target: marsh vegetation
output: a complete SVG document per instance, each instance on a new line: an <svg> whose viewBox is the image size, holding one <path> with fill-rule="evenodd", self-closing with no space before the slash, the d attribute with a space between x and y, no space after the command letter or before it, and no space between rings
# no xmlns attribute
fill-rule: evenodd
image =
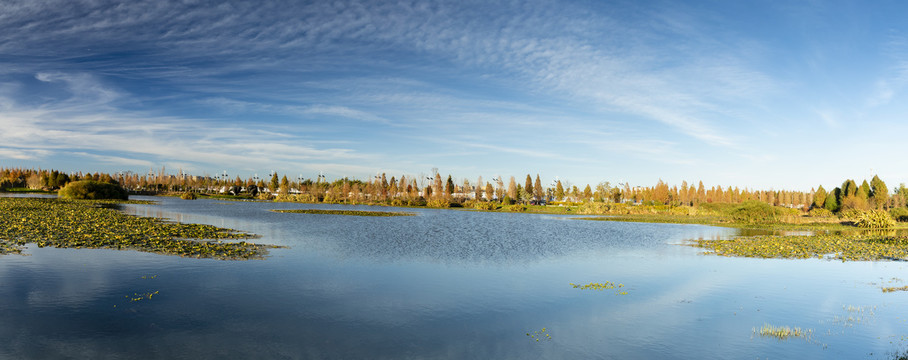
<svg viewBox="0 0 908 360"><path fill-rule="evenodd" d="M800 327L778 326L768 324L764 324L760 329L754 328L754 333L764 337L772 337L781 340L786 340L794 337L799 338L803 338L808 341L810 341L810 337L813 331L809 329L801 329Z"/></svg>
<svg viewBox="0 0 908 360"><path fill-rule="evenodd" d="M256 244L245 241L254 235L208 225L167 222L160 219L130 216L110 208L110 203L46 198L0 198L0 223L4 224L0 229L0 250L3 254L20 253L26 244L33 243L39 247L74 248L96 248L134 250L172 255L230 260L263 258L273 246Z"/></svg>

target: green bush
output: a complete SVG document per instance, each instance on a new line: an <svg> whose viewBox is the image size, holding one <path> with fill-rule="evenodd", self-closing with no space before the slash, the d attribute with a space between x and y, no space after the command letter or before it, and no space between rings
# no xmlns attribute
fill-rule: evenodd
<svg viewBox="0 0 908 360"><path fill-rule="evenodd" d="M839 213L839 217L842 219L847 220L857 221L864 213L864 211L862 210L851 208L853 209L849 209L843 210Z"/></svg>
<svg viewBox="0 0 908 360"><path fill-rule="evenodd" d="M814 208L809 211L808 214L809 217L820 218L833 217L834 215L832 212L827 209L823 208Z"/></svg>
<svg viewBox="0 0 908 360"><path fill-rule="evenodd" d="M448 200L442 199L434 199L427 202L426 206L432 208L448 208L450 207L450 203Z"/></svg>
<svg viewBox="0 0 908 360"><path fill-rule="evenodd" d="M68 183L64 188L60 190L58 194L60 198L95 200L105 199L128 200L128 191L118 185L109 183L90 180L83 180Z"/></svg>
<svg viewBox="0 0 908 360"><path fill-rule="evenodd" d="M609 212L611 208L610 204L599 202L588 202L579 206L577 210L577 214L594 215L605 214Z"/></svg>
<svg viewBox="0 0 908 360"><path fill-rule="evenodd" d="M191 192L186 192L180 195L180 197L181 199L186 200L195 200L197 199L197 195L195 193Z"/></svg>
<svg viewBox="0 0 908 360"><path fill-rule="evenodd" d="M501 203L504 205L510 205L514 203L510 197L506 196L505 195L502 199Z"/></svg>
<svg viewBox="0 0 908 360"><path fill-rule="evenodd" d="M891 227L895 225L895 222L892 218L889 213L879 210L868 210L870 211L865 211L860 215L855 223L855 226L863 228L878 229L883 229Z"/></svg>
<svg viewBox="0 0 908 360"><path fill-rule="evenodd" d="M474 203L473 208L480 210L484 210L491 211L495 210L498 208L498 204L494 202L490 201L488 202L478 202Z"/></svg>
<svg viewBox="0 0 908 360"><path fill-rule="evenodd" d="M762 223L771 223L778 222L780 218L780 211L772 206L766 203L758 201L747 201L734 208L730 212L730 216L734 222L751 224Z"/></svg>
<svg viewBox="0 0 908 360"><path fill-rule="evenodd" d="M525 212L527 209L526 205L516 204L515 205L511 205L509 208L510 211L515 212Z"/></svg>
<svg viewBox="0 0 908 360"><path fill-rule="evenodd" d="M900 222L908 222L908 208L901 207L903 208L893 208L890 210L890 214L892 218Z"/></svg>

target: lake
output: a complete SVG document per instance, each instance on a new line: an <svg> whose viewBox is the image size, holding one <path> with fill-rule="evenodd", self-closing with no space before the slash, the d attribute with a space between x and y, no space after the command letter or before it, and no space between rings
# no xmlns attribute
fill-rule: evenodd
<svg viewBox="0 0 908 360"><path fill-rule="evenodd" d="M124 213L231 228L260 235L254 242L287 246L272 250L265 260L233 261L185 258L132 251L40 248L29 244L24 256L0 256L0 358L168 359L173 358L362 359L532 359L855 358L888 359L908 346L908 292L883 293L880 287L908 285L905 262L853 262L732 258L702 255L700 249L679 245L690 239L718 239L737 235L737 230L697 225L629 223L575 220L568 216L352 206L132 197L159 202L155 205L123 205ZM346 209L415 212L415 217L372 217L278 213L272 209ZM754 333L765 324L811 330L809 337L780 340ZM609 283L624 285L617 289L579 289L570 284Z"/></svg>

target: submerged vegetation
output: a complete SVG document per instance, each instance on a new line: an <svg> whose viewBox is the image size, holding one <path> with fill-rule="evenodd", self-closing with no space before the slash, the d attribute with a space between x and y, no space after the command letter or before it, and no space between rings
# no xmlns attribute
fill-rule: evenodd
<svg viewBox="0 0 908 360"><path fill-rule="evenodd" d="M232 242L220 241L228 239L247 239L255 236L209 225L173 223L154 218L130 216L109 208L103 202L34 198L0 198L0 250L0 254L20 253L25 244L34 243L39 247L126 249L172 255L230 260L261 259L267 254L267 249L275 246L255 244L244 241ZM206 241L201 239L217 240Z"/></svg>
<svg viewBox="0 0 908 360"><path fill-rule="evenodd" d="M286 213L317 214L335 215L358 216L385 217L402 216L414 216L414 213L406 212L396 212L374 211L365 211L343 210L332 210L310 209L302 209L298 210L271 210L275 212Z"/></svg>

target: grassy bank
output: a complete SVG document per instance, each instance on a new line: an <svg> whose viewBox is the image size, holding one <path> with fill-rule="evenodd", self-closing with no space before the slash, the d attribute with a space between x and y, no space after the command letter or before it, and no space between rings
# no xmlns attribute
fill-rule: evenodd
<svg viewBox="0 0 908 360"><path fill-rule="evenodd" d="M127 249L171 255L229 260L260 259L266 255L268 249L274 246L256 244L244 241L255 236L209 225L173 223L154 218L130 216L110 208L110 202L82 201L31 198L0 198L0 223L4 224L0 229L0 254L20 253L26 244L33 243L39 247ZM237 242L221 240L242 240Z"/></svg>

